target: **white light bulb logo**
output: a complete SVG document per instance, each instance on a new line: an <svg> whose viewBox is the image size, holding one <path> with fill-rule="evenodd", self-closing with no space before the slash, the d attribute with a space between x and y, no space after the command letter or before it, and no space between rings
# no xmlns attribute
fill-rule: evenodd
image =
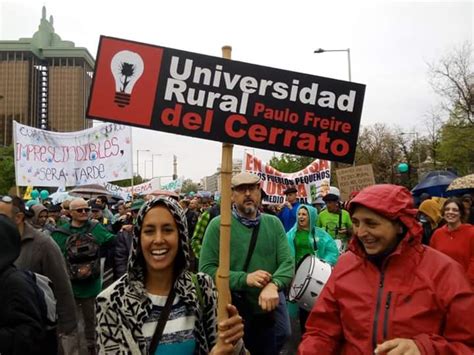
<svg viewBox="0 0 474 355"><path fill-rule="evenodd" d="M134 86L141 76L144 70L144 63L141 57L137 53L126 50L124 50L115 54L111 61L111 71L115 81L115 88L116 92L114 101L120 108L129 105L132 92Z"/></svg>

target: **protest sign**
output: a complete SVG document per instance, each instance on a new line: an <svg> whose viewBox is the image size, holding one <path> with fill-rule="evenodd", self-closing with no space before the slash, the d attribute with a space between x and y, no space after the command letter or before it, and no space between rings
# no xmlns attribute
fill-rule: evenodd
<svg viewBox="0 0 474 355"><path fill-rule="evenodd" d="M103 183L104 188L109 192L115 197L120 198L126 201L130 201L132 198L132 194L126 190L128 189L127 188L118 186L108 182L104 182L106 183Z"/></svg>
<svg viewBox="0 0 474 355"><path fill-rule="evenodd" d="M127 186L126 191L133 194L144 195L148 194L156 190L160 189L160 179L158 178L154 178L146 182L136 185L132 187L128 187Z"/></svg>
<svg viewBox="0 0 474 355"><path fill-rule="evenodd" d="M240 62L168 48L102 36L100 41L92 90L87 113L89 118L123 123L176 134L237 144L247 146L350 163L354 158L365 91L365 85Z"/></svg>
<svg viewBox="0 0 474 355"><path fill-rule="evenodd" d="M181 189L182 184L183 180L179 179L174 180L160 187L160 178L153 178L147 182L127 187L122 187L109 183L104 183L104 188L108 191L114 196L119 197L127 201L131 199L132 194L140 195L144 195L152 193L153 191L160 190L173 191Z"/></svg>
<svg viewBox="0 0 474 355"><path fill-rule="evenodd" d="M182 178L178 178L180 179L173 180L161 186L161 188L162 190L171 191L181 190L183 182L183 180Z"/></svg>
<svg viewBox="0 0 474 355"><path fill-rule="evenodd" d="M269 165L265 164L258 158L245 152L243 170L259 175L262 182L262 188L268 196L264 199L263 203L277 204L281 204L285 202L285 198L284 191L289 187L295 187L298 191L297 195L300 202L305 203L312 203L319 195L324 197L329 189L331 173L329 161L316 159L304 169L294 173L282 173Z"/></svg>
<svg viewBox="0 0 474 355"><path fill-rule="evenodd" d="M60 133L42 130L14 122L13 127L16 181L18 186L73 186L119 180L132 178L132 159L131 128L124 125L109 123L81 131Z"/></svg>
<svg viewBox="0 0 474 355"><path fill-rule="evenodd" d="M375 180L373 172L372 164L367 164L354 167L345 168L336 170L336 173L338 185L341 195L341 199L347 201L351 192L356 191L360 191L365 187L370 186L375 184Z"/></svg>

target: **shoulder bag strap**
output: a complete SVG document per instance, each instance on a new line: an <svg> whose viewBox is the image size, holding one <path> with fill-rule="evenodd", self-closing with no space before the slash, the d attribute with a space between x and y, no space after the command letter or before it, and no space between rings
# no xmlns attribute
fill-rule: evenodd
<svg viewBox="0 0 474 355"><path fill-rule="evenodd" d="M175 296L175 290L174 284L169 294L164 307L160 315L157 326L154 333L151 341L149 350L149 354L154 354L158 346L160 341L166 324L168 320L169 316Z"/></svg>
<svg viewBox="0 0 474 355"><path fill-rule="evenodd" d="M243 271L247 272L248 267L254 250L255 249L256 241L260 224L258 224L253 230L248 252L246 259L244 264Z"/></svg>

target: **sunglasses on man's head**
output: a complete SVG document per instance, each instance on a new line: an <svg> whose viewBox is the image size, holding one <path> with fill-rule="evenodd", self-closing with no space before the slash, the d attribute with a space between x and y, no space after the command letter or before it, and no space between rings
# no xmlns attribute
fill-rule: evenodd
<svg viewBox="0 0 474 355"><path fill-rule="evenodd" d="M12 203L13 200L12 197L11 197L7 195L3 195L1 196L0 197L0 201L6 203Z"/></svg>
<svg viewBox="0 0 474 355"><path fill-rule="evenodd" d="M79 208L72 210L75 211L79 213L86 213L90 212L90 208Z"/></svg>

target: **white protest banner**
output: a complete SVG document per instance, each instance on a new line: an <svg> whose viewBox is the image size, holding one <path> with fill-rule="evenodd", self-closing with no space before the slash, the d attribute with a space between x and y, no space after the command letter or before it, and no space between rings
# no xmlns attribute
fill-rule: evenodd
<svg viewBox="0 0 474 355"><path fill-rule="evenodd" d="M354 167L345 168L336 170L336 174L339 188L341 195L341 199L347 201L351 192L355 191L359 191L368 186L375 185L375 180L373 172L373 168L371 164L367 164Z"/></svg>
<svg viewBox="0 0 474 355"><path fill-rule="evenodd" d="M132 158L131 127L112 123L102 125L81 131L63 133L47 131L24 125L14 122L13 128L16 182L18 186L49 186L53 187L66 186L73 186L119 180L132 178Z"/></svg>
<svg viewBox="0 0 474 355"><path fill-rule="evenodd" d="M160 179L158 178L154 178L144 183L125 188L127 192L134 194L144 195L149 194L154 191L160 189Z"/></svg>
<svg viewBox="0 0 474 355"><path fill-rule="evenodd" d="M265 164L258 158L246 152L244 158L244 162L242 170L257 174L262 178L262 188L268 196L264 199L264 203L279 204L283 203L285 199L284 191L289 187L295 187L298 191L298 197L300 202L305 203L311 203L320 195L324 196L329 189L331 173L330 170L330 161L317 159L304 169L294 173L282 173L269 165Z"/></svg>
<svg viewBox="0 0 474 355"><path fill-rule="evenodd" d="M127 187L122 187L109 183L104 183L104 188L115 196L123 198L125 200L130 200L132 195L132 194L139 195L144 195L149 194L154 191L160 189L160 182L159 178L153 178L147 182Z"/></svg>
<svg viewBox="0 0 474 355"><path fill-rule="evenodd" d="M107 182L103 184L104 188L109 192L115 197L121 198L126 201L130 201L132 194L127 191L127 187L122 187Z"/></svg>
<svg viewBox="0 0 474 355"><path fill-rule="evenodd" d="M161 187L162 190L170 191L174 191L182 189L183 179L181 178L178 179L174 180L162 186Z"/></svg>

